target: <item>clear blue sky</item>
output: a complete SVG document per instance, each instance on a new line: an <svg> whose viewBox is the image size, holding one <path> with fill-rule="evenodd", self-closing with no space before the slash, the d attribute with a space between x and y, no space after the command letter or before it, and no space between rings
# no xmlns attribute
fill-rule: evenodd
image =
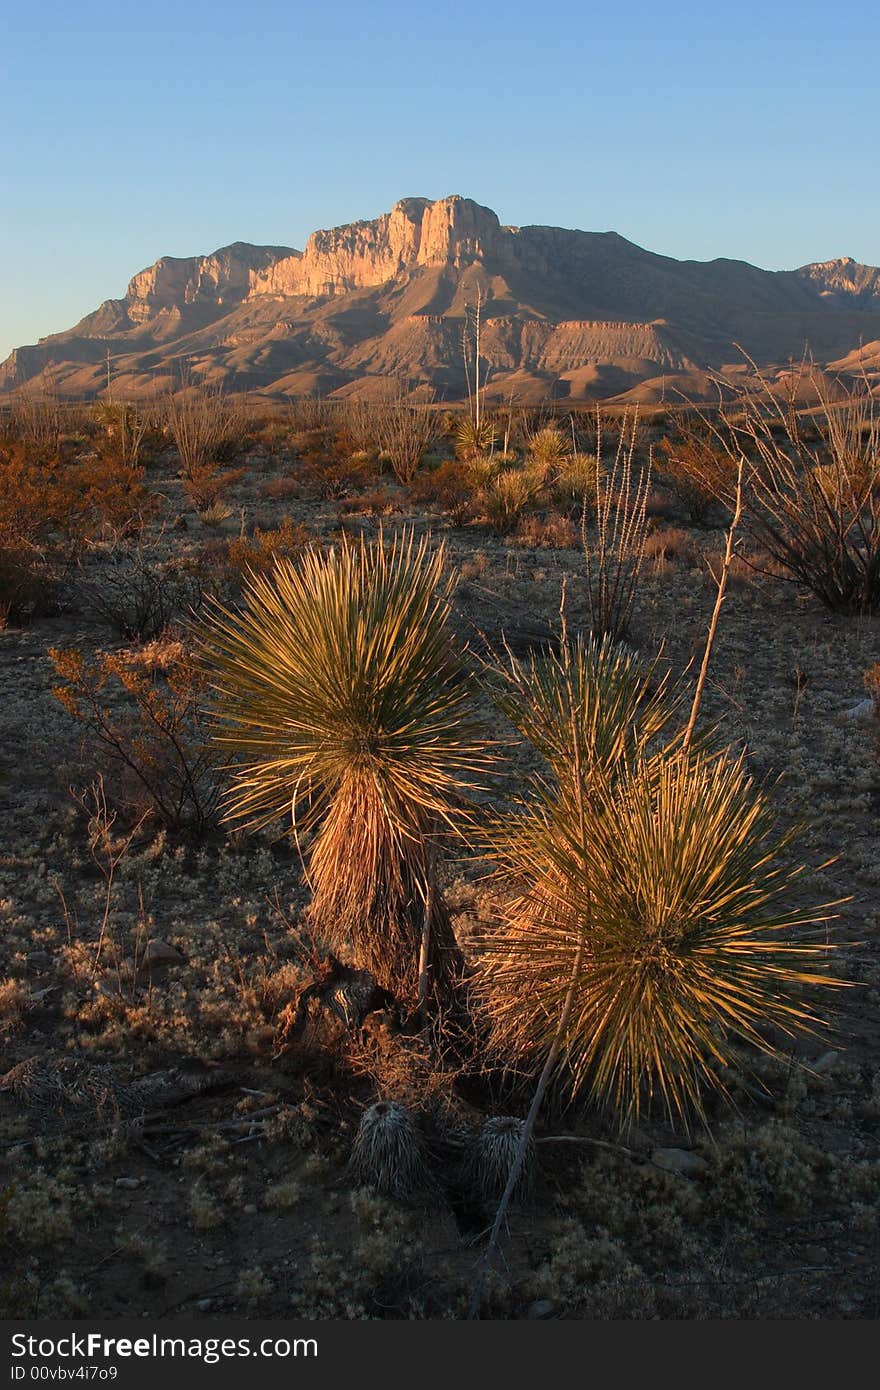
<svg viewBox="0 0 880 1390"><path fill-rule="evenodd" d="M507 224L541 223L617 232L652 250L685 258L739 257L774 270L843 254L880 264L880 101L880 7L865 0L842 4L637 0L492 4L490 0L333 0L329 3L92 0L4 0L0 30L0 358L12 347L70 326L104 298L121 296L131 275L161 256L207 252L235 239L302 246L310 230L380 214L402 196L464 194L492 207Z"/></svg>

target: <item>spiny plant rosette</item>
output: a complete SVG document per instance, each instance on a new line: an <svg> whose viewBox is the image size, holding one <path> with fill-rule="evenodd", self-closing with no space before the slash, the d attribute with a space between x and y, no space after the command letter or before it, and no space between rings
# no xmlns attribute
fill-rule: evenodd
<svg viewBox="0 0 880 1390"><path fill-rule="evenodd" d="M476 1136L465 1164L467 1182L485 1201L497 1201L503 1192L524 1137L525 1121L513 1116L494 1116L487 1119ZM522 1199L531 1191L535 1158L534 1141L527 1138L523 1165L512 1196Z"/></svg>
<svg viewBox="0 0 880 1390"><path fill-rule="evenodd" d="M349 1168L354 1179L392 1197L407 1197L431 1184L426 1161L424 1140L415 1117L407 1107L395 1101L380 1101L368 1107L362 1114L353 1145Z"/></svg>
<svg viewBox="0 0 880 1390"><path fill-rule="evenodd" d="M460 972L461 960L437 878L437 861L444 837L458 827L468 778L485 763L478 734L466 715L470 686L448 622L454 579L445 573L445 553L403 532L388 543L344 540L328 552L310 549L297 561L279 559L272 575L250 574L241 613L214 604L202 636L203 657L210 671L219 738L240 757L225 812L254 830L290 813L296 833L314 829L308 863L314 923L339 955L351 951L354 961L407 1006L448 994Z"/></svg>
<svg viewBox="0 0 880 1390"><path fill-rule="evenodd" d="M804 1001L806 990L831 982L823 969L828 949L821 930L831 905L802 909L794 897L801 869L787 869L783 863L791 836L778 830L769 801L744 773L742 759L674 738L658 750L650 746L662 715L661 703L643 705L648 722L618 697L618 729L605 701L625 672L613 662L613 647L592 648L514 672L522 729L551 764L551 778L536 778L521 810L498 825L492 840L502 879L512 891L502 930L484 943L477 984L492 1022L494 1049L511 1065L539 1067L552 1052L570 990L573 998L558 1053L556 1080L575 1093L584 1088L628 1125L656 1098L676 1122L702 1113L705 1086L723 1088L722 1069L734 1064L734 1046L742 1041L772 1053L766 1030L772 1025L787 1036L816 1030L822 1021ZM599 715L583 705L581 668L592 663ZM598 654L605 650L604 680L595 681Z"/></svg>

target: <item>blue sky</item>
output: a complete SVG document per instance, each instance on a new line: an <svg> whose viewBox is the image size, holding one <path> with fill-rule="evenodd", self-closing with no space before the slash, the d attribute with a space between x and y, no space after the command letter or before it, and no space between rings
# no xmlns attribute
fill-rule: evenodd
<svg viewBox="0 0 880 1390"><path fill-rule="evenodd" d="M379 214L403 196L461 193L494 208L503 221L613 230L652 250L684 258L738 257L775 270L844 254L880 264L879 102L880 6L860 0L836 7L799 3L659 3L477 3L382 0L302 5L299 0L127 2L37 0L3 8L0 29L0 359L13 347L69 326L105 298L122 295L130 275L161 256L203 253L234 240L302 246L310 230Z"/></svg>

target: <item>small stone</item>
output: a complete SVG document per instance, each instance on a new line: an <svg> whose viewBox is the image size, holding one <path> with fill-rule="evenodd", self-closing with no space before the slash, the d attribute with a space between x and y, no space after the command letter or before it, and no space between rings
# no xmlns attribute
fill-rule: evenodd
<svg viewBox="0 0 880 1390"><path fill-rule="evenodd" d="M555 1314L555 1307L554 1303L546 1299L542 1299L534 1302L528 1306L525 1316L527 1320L543 1320L552 1318Z"/></svg>
<svg viewBox="0 0 880 1390"><path fill-rule="evenodd" d="M257 1214L258 1209L256 1205L252 1203L244 1204L243 1210L244 1214L251 1216Z"/></svg>
<svg viewBox="0 0 880 1390"><path fill-rule="evenodd" d="M873 717L875 713L876 708L874 700L869 698L862 701L844 712L844 717L853 720L865 720Z"/></svg>
<svg viewBox="0 0 880 1390"><path fill-rule="evenodd" d="M141 968L170 964L179 964L184 961L184 957L178 949L159 939L152 939L147 945L141 961Z"/></svg>
<svg viewBox="0 0 880 1390"><path fill-rule="evenodd" d="M706 1171L708 1165L705 1159L697 1153L679 1148L658 1148L653 1151L651 1157L653 1163L666 1171L684 1176L695 1176Z"/></svg>
<svg viewBox="0 0 880 1390"><path fill-rule="evenodd" d="M813 1072L820 1074L825 1074L835 1069L839 1054L836 1050L829 1050L824 1053L813 1063L812 1068Z"/></svg>
<svg viewBox="0 0 880 1390"><path fill-rule="evenodd" d="M123 1176L116 1179L114 1185L118 1188L126 1190L133 1190L137 1189L142 1185L139 1178L127 1176Z"/></svg>
<svg viewBox="0 0 880 1390"><path fill-rule="evenodd" d="M208 1311L213 1305L213 1300L210 1298L205 1298L196 1301L195 1308L201 1311Z"/></svg>

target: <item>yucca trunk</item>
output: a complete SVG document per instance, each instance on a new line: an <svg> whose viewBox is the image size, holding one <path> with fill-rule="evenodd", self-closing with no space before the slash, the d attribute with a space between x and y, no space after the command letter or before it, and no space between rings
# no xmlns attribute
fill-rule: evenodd
<svg viewBox="0 0 880 1390"><path fill-rule="evenodd" d="M436 859L426 827L413 826L406 835L392 823L382 804L381 793L371 777L353 776L341 786L314 840L309 858L309 875L313 888L312 919L318 931L338 955L365 969L403 1005L413 1008L429 999L434 1004L449 998L461 973L463 964L445 901L436 884ZM420 986L422 942L425 946L426 989Z"/></svg>

